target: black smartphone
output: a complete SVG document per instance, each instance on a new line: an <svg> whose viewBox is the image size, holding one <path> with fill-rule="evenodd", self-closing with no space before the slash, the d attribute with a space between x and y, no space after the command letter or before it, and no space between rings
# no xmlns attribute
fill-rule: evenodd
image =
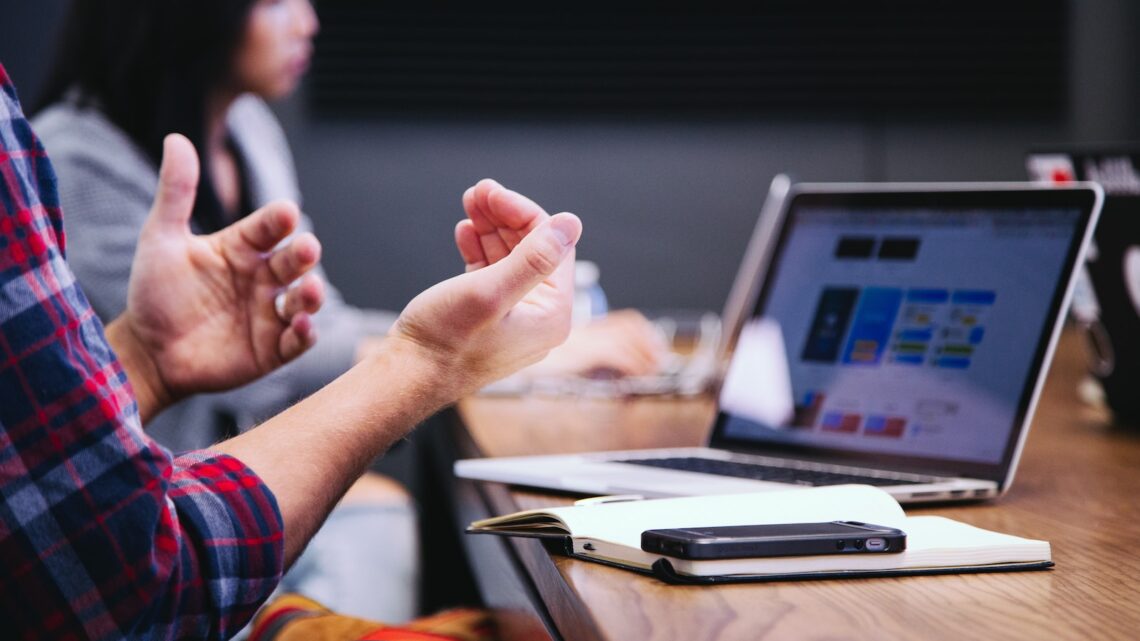
<svg viewBox="0 0 1140 641"><path fill-rule="evenodd" d="M644 551L685 559L709 559L865 553L899 553L906 547L906 534L899 529L853 521L829 522L706 527L648 530L642 533L641 546Z"/></svg>

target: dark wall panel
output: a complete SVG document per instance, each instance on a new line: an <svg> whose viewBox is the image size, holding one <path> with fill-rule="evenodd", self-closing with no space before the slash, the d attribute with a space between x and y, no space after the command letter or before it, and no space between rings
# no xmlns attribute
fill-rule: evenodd
<svg viewBox="0 0 1140 641"><path fill-rule="evenodd" d="M915 2L911 0L871 0L864 2L767 2L728 6L714 3L576 2L571 4L443 1L404 3L327 0L320 5L324 24L313 74L313 97L319 113L378 112L525 114L733 115L814 114L827 117L887 115L929 118L1059 116L1066 107L1067 4L1062 0Z"/></svg>

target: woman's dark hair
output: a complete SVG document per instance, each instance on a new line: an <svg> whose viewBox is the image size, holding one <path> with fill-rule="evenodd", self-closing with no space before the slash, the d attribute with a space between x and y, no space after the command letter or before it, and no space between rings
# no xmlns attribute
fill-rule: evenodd
<svg viewBox="0 0 1140 641"><path fill-rule="evenodd" d="M249 12L256 0L73 0L64 23L55 59L43 92L34 107L33 113L63 99L76 89L81 106L96 106L158 165L161 159L163 137L174 132L186 135L199 151L202 168L193 218L199 226L211 232L225 225L222 207L211 181L206 146L207 101L211 92L229 80L232 62L243 36Z"/></svg>

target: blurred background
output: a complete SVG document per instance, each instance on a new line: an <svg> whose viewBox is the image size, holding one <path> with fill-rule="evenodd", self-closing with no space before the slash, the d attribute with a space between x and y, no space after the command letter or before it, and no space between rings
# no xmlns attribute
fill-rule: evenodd
<svg viewBox="0 0 1140 641"><path fill-rule="evenodd" d="M1129 0L762 2L741 10L705 3L665 9L648 2L577 2L555 8L533 3L316 1L322 24L314 64L300 92L275 106L294 149L305 202L326 247L324 265L352 304L399 310L417 291L462 269L451 240L464 188L489 176L534 198L550 211L574 211L587 225L579 256L597 262L612 307L636 307L651 312L721 309L772 175L783 171L800 181L1024 180L1026 151L1063 144L1140 142L1140 3ZM1 0L0 57L28 104L46 71L65 0Z"/></svg>

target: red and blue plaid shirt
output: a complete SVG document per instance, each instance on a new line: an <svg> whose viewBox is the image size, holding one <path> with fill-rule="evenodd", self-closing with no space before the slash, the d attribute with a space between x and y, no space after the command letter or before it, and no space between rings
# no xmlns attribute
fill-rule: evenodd
<svg viewBox="0 0 1140 641"><path fill-rule="evenodd" d="M63 229L54 171L20 109L13 86L0 65L0 637L27 639L107 639L228 638L243 626L279 581L283 560L282 520L273 495L254 473L235 458L203 452L176 458L143 434L133 393L123 368L105 339L104 330L65 262Z"/></svg>

